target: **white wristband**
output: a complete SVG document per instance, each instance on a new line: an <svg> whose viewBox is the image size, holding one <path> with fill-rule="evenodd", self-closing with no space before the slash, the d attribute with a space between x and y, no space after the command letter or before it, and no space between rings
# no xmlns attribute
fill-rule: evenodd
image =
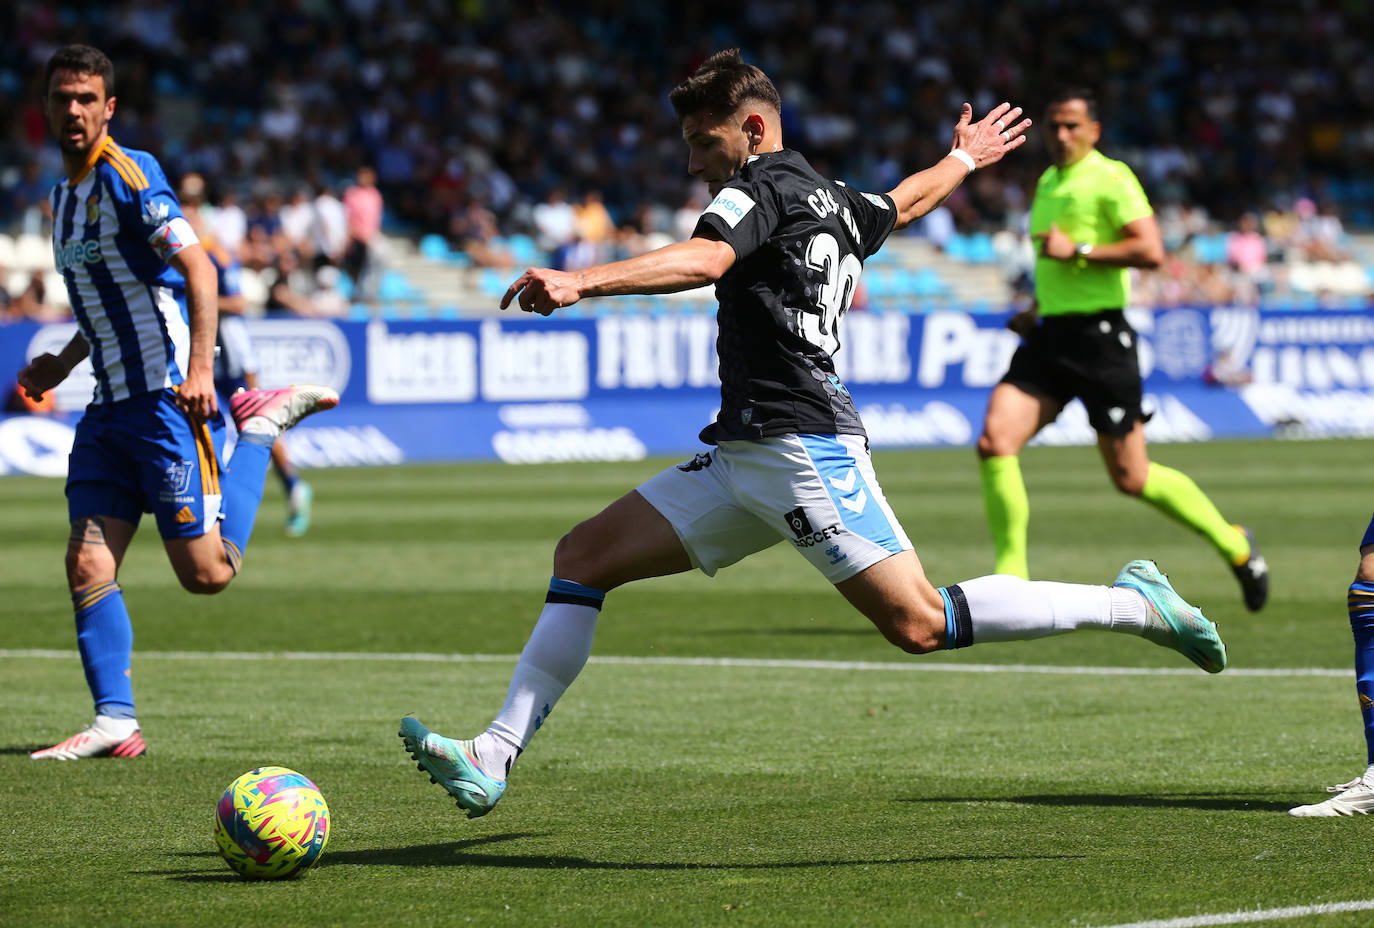
<svg viewBox="0 0 1374 928"><path fill-rule="evenodd" d="M972 173L976 167L974 160L967 152L960 148L955 148L948 155L962 162L966 167L969 173Z"/></svg>

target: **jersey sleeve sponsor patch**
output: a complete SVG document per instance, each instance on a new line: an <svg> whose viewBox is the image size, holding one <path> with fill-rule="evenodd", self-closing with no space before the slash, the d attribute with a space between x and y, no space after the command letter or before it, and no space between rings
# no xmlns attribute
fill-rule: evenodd
<svg viewBox="0 0 1374 928"><path fill-rule="evenodd" d="M176 216L159 226L147 240L164 262L183 248L199 243L198 238L187 220L180 216Z"/></svg>
<svg viewBox="0 0 1374 928"><path fill-rule="evenodd" d="M756 205L754 199L740 189L727 187L722 189L709 206L703 211L703 215L712 214L719 216L733 229L737 227L739 223Z"/></svg>
<svg viewBox="0 0 1374 928"><path fill-rule="evenodd" d="M888 201L883 197L879 195L866 192L861 195L870 202L884 210L889 209Z"/></svg>

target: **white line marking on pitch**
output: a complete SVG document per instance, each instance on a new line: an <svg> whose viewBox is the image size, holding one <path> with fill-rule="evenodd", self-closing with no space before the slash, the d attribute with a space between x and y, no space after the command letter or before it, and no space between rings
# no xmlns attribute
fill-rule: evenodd
<svg viewBox="0 0 1374 928"><path fill-rule="evenodd" d="M1211 926L1242 924L1304 917L1308 916L1374 910L1374 899L1365 900L1243 911L1220 914L1181 917L1168 919L1135 922L1101 927L1106 928L1207 928Z"/></svg>
<svg viewBox="0 0 1374 928"><path fill-rule="evenodd" d="M640 666L691 666L763 669L793 669L841 671L899 671L904 672L1009 673L1118 676L1198 676L1199 670L1188 668L1111 667L1010 664L962 664L912 661L906 662L831 661L823 660L741 658L595 656L589 659L589 663ZM135 652L135 660L274 660L297 661L395 661L441 663L514 663L519 655L416 653L283 651L277 652L193 651L141 651ZM1224 672L1223 677L1324 677L1345 678L1354 675L1350 668L1233 668ZM0 649L0 658L72 659L79 656L77 651L36 649Z"/></svg>

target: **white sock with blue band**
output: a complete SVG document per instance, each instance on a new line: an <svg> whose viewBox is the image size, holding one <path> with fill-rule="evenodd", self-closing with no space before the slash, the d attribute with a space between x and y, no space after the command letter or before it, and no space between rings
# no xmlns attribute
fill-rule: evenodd
<svg viewBox="0 0 1374 928"><path fill-rule="evenodd" d="M486 731L473 741L478 764L489 776L504 780L512 763L543 723L558 700L579 674L591 652L596 622L605 596L603 591L555 577L551 580L545 605L513 673L505 705Z"/></svg>
<svg viewBox="0 0 1374 928"><path fill-rule="evenodd" d="M1147 625L1148 607L1140 593L1128 588L1027 580L1008 575L989 575L939 589L946 608L946 649L967 647L976 642L1026 640L1086 628L1096 628L1142 635Z"/></svg>

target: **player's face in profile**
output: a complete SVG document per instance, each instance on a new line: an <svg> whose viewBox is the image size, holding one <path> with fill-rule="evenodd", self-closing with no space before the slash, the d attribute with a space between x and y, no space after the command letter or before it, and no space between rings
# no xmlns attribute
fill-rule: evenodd
<svg viewBox="0 0 1374 928"><path fill-rule="evenodd" d="M1062 167L1076 163L1089 153L1098 142L1101 132L1100 123L1091 118L1085 100L1070 100L1062 103L1054 104L1047 109L1044 127L1048 147L1056 164Z"/></svg>
<svg viewBox="0 0 1374 928"><path fill-rule="evenodd" d="M722 120L708 112L685 115L681 122L683 136L689 148L688 174L705 181L712 196L716 195L727 180L745 164L749 156L749 137L744 130L742 119L737 119L734 114Z"/></svg>
<svg viewBox="0 0 1374 928"><path fill-rule="evenodd" d="M51 132L64 152L84 154L100 139L114 110L115 98L107 98L103 78L97 74L86 74L62 70L53 73L47 93L47 113Z"/></svg>

